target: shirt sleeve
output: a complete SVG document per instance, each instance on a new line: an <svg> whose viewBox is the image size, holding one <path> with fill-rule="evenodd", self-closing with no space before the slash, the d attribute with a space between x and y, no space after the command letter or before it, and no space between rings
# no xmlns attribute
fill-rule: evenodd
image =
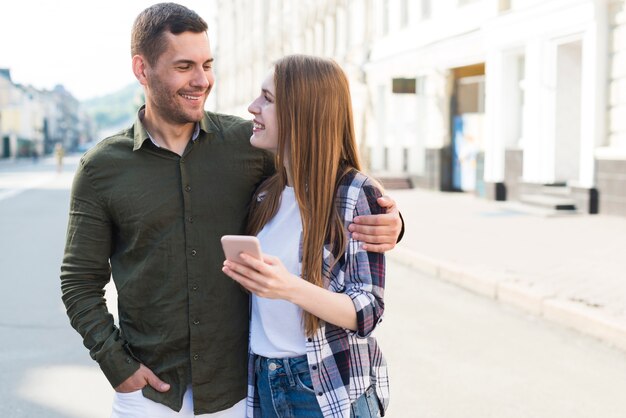
<svg viewBox="0 0 626 418"><path fill-rule="evenodd" d="M346 254L344 276L345 292L353 301L357 316L357 325L356 336L365 338L369 336L382 319L384 308L385 257L383 253L367 252L361 248L362 243L352 238L350 233ZM376 214L384 213L384 209L378 205L377 198L381 196L379 189L366 183L360 191L353 216Z"/></svg>
<svg viewBox="0 0 626 418"><path fill-rule="evenodd" d="M111 273L109 261L112 247L112 226L108 215L91 181L87 167L82 160L74 179L70 201L70 210L65 251L61 269L61 283L62 297L72 326L82 335L84 344L90 351L91 357L98 362L105 375L114 388L139 369L139 364L124 348L125 344L106 305L104 287L109 282Z"/></svg>
<svg viewBox="0 0 626 418"><path fill-rule="evenodd" d="M274 156L270 152L266 151L264 151L264 158L263 175L263 179L267 178L275 174L276 170Z"/></svg>
<svg viewBox="0 0 626 418"><path fill-rule="evenodd" d="M399 212L400 219L402 223L401 230L397 239L396 243L399 243L402 239L404 235L405 231L405 223L403 218L401 212Z"/></svg>

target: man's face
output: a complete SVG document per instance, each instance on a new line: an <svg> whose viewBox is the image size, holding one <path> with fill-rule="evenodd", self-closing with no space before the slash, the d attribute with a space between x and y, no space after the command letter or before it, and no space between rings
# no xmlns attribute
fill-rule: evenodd
<svg viewBox="0 0 626 418"><path fill-rule="evenodd" d="M153 66L146 63L146 100L157 115L171 123L176 124L194 123L200 121L204 114L204 105L214 82L212 67L213 60L207 35L203 33L184 32L177 35L168 33L163 37L168 46Z"/></svg>

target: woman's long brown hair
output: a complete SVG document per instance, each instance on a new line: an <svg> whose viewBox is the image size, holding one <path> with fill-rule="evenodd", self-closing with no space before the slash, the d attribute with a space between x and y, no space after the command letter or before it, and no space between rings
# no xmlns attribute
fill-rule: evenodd
<svg viewBox="0 0 626 418"><path fill-rule="evenodd" d="M291 55L278 60L274 67L275 101L278 129L278 144L276 158L277 173L268 179L259 187L251 205L248 222L248 233L256 235L277 212L282 191L287 184L287 170L290 170L295 194L300 209L303 231L302 254L302 278L323 288L325 279L322 269L324 243L330 243L335 262L342 254L347 244L343 219L335 203L335 195L341 178L352 169L361 169L355 138L349 84L344 72L334 61L317 57L301 55ZM303 321L305 333L311 337L318 329L320 319L305 311Z"/></svg>

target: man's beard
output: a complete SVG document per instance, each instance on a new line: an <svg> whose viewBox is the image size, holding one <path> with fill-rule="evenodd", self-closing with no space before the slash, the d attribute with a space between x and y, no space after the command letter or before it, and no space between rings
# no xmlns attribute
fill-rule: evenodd
<svg viewBox="0 0 626 418"><path fill-rule="evenodd" d="M196 115L189 114L192 112L185 112L184 107L180 105L178 101L184 101L185 99L179 95L177 91L172 91L160 83L156 83L155 87L153 88L152 107L158 110L160 117L174 124L181 124L194 123L199 122L204 114L203 110ZM206 95L201 98L203 105L206 100Z"/></svg>

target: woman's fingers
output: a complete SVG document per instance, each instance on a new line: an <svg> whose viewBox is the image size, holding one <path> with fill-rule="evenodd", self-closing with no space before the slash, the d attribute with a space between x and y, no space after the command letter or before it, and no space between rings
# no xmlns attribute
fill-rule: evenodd
<svg viewBox="0 0 626 418"><path fill-rule="evenodd" d="M248 265L257 271L265 274L269 274L268 266L275 265L278 259L274 256L263 254L263 259L261 260L250 256L244 253L243 252L240 256Z"/></svg>
<svg viewBox="0 0 626 418"><path fill-rule="evenodd" d="M251 279L255 279L258 274L256 269L252 266L239 263L227 260L224 262L224 266L226 266L232 270L238 273ZM253 260L255 258L249 257L249 259ZM245 254L242 254L243 257L246 257ZM249 261L244 259L246 263Z"/></svg>
<svg viewBox="0 0 626 418"><path fill-rule="evenodd" d="M250 292L257 294L262 290L258 283L254 280L246 276L241 274L229 267L225 265L222 269L223 272L231 278L236 281Z"/></svg>

